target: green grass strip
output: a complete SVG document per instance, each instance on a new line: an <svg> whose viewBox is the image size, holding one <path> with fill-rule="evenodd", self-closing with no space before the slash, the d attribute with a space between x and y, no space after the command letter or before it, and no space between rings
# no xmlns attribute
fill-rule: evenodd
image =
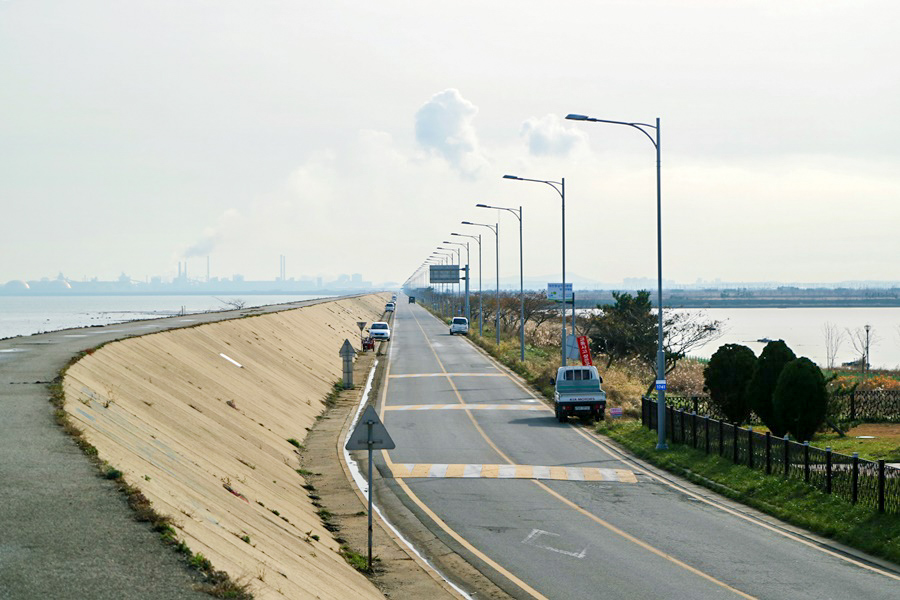
<svg viewBox="0 0 900 600"><path fill-rule="evenodd" d="M662 452L655 450L658 434L642 427L639 422L632 421L600 422L596 431L613 439L638 457L654 465L784 521L865 552L900 564L900 515L880 514L875 510L848 502L837 497L823 493L805 483L759 472L740 465L734 465L730 460L682 445L670 443L669 450Z"/></svg>

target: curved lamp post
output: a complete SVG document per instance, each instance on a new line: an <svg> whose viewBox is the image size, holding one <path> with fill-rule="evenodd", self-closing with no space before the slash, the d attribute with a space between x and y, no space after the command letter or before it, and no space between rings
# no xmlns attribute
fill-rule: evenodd
<svg viewBox="0 0 900 600"><path fill-rule="evenodd" d="M522 209L521 205L518 209L512 208L500 207L483 204L476 204L476 207L501 210L509 212L515 216L518 220L520 225L519 231L520 237L520 274L520 361L525 362L525 327L524 304L523 264L523 248L522 225Z"/></svg>
<svg viewBox="0 0 900 600"><path fill-rule="evenodd" d="M451 265L452 263L452 253L456 251L457 261L457 265L459 268L461 261L461 256L460 249L456 248L437 247L438 250L450 251L451 255ZM460 285L458 279L456 283L457 291L455 305L459 306L460 289ZM458 308L454 307L452 316L456 316L456 309ZM452 293L452 286L451 288L451 295ZM447 241L442 243L448 243Z"/></svg>
<svg viewBox="0 0 900 600"><path fill-rule="evenodd" d="M465 248L467 253L467 268L466 275L465 298L465 312L467 321L470 321L470 310L469 297L470 279L469 281L470 273L470 259L469 246L468 242L464 243L448 241L444 241L445 244L457 245Z"/></svg>
<svg viewBox="0 0 900 600"><path fill-rule="evenodd" d="M551 187L560 195L562 203L562 290L563 297L562 314L561 349L561 366L566 366L567 362L566 333L566 317L565 254L565 181L563 177L560 182L525 178L512 175L503 175L504 179L542 183ZM574 297L573 300L573 333L574 335L575 315Z"/></svg>
<svg viewBox="0 0 900 600"><path fill-rule="evenodd" d="M664 334L662 294L662 263L661 220L661 157L660 134L660 119L656 118L655 125L636 122L626 122L600 119L578 114L568 114L565 119L572 120L622 125L631 127L638 130L646 136L654 146L656 151L657 195L657 230L658 252L658 337L657 370L658 420L658 435L657 450L667 450L665 435L666 430L665 421L665 357L663 345L664 339ZM655 137L648 131L652 129L655 133Z"/></svg>
<svg viewBox="0 0 900 600"><path fill-rule="evenodd" d="M452 233L449 235L454 236L467 237L476 240L478 244L479 254L479 336L483 338L483 304L482 281L482 259L481 234L476 235L478 236L456 233ZM468 251L468 245L467 247L467 253Z"/></svg>
<svg viewBox="0 0 900 600"><path fill-rule="evenodd" d="M487 227L495 234L495 248L496 266L495 270L496 278L496 289L495 300L496 304L495 311L495 324L496 342L499 346L500 342L499 323L499 223L493 225L463 221L460 224Z"/></svg>
<svg viewBox="0 0 900 600"><path fill-rule="evenodd" d="M441 258L442 264L452 264L453 258L453 251L449 249L443 249L439 246L437 250L444 250L441 252L433 252L434 255ZM450 317L452 317L452 297L452 287L449 287L449 293L447 293L448 287L451 284L443 284L445 292L444 294L447 306L447 310ZM442 313L443 317L448 315L443 315L443 310Z"/></svg>

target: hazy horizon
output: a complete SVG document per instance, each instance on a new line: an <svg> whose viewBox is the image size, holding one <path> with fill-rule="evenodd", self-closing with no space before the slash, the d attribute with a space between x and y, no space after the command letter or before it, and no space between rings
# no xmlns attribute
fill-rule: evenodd
<svg viewBox="0 0 900 600"><path fill-rule="evenodd" d="M560 280L560 198L547 186L501 179L504 174L566 182L567 277L603 282L656 278L656 190L654 146L629 127L565 121L567 113L650 123L661 117L664 280L670 281L787 282L894 281L900 249L900 173L898 165L900 40L895 31L900 5L883 1L640 2L460 2L442 6L387 0L368 6L341 0L329 3L146 0L61 2L0 1L0 193L6 226L0 240L0 282L64 274L70 278L175 277L179 261L204 277L209 255L212 277L276 278L281 254L287 257L287 277L362 273L369 282L405 281L426 257L454 233L482 234L485 287L494 277L494 238L487 228L460 225L461 220L500 225L500 277L518 277L518 222L510 213L475 208L476 202L523 209L525 277Z"/></svg>

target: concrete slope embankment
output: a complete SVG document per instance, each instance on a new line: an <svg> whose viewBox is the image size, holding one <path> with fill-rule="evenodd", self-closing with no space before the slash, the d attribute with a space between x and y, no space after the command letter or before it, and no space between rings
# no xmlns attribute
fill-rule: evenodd
<svg viewBox="0 0 900 600"><path fill-rule="evenodd" d="M196 553L202 553L216 568L227 571L234 579L249 581L256 598L383 598L374 586L345 562L332 535L325 529L302 485L295 448L287 439L302 441L324 407L323 401L342 373L338 351L345 338L359 346L358 320L371 322L381 315L385 297L375 295L320 304L284 312L159 333L109 344L70 367L64 381L67 413L106 462L123 472L126 482L141 489L158 512L174 518L179 536Z"/></svg>

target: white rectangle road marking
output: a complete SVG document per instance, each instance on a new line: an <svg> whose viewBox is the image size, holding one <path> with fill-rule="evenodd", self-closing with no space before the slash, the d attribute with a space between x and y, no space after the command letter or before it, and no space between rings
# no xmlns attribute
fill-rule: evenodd
<svg viewBox="0 0 900 600"><path fill-rule="evenodd" d="M464 469L463 474L463 478L480 478L482 470L483 465L479 464L467 464Z"/></svg>
<svg viewBox="0 0 900 600"><path fill-rule="evenodd" d="M440 478L445 476L447 470L449 465L445 464L434 464L429 471L428 477L436 477Z"/></svg>
<svg viewBox="0 0 900 600"><path fill-rule="evenodd" d="M498 478L516 478L516 465L500 465L498 471Z"/></svg>

